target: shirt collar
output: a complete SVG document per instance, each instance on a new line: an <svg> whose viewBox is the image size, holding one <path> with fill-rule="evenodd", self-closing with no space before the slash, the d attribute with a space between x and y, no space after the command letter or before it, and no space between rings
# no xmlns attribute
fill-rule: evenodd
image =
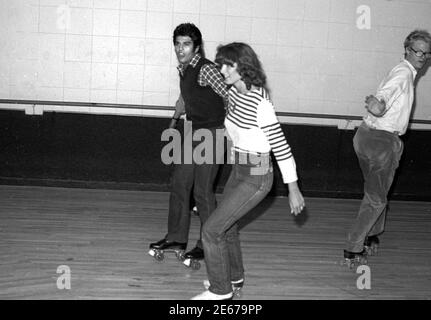
<svg viewBox="0 0 431 320"><path fill-rule="evenodd" d="M181 74L183 74L187 67L190 65L194 68L196 67L201 58L201 56L198 52L192 59L189 64L185 65L183 64L178 65L177 68Z"/></svg>
<svg viewBox="0 0 431 320"><path fill-rule="evenodd" d="M404 59L404 61L411 70L413 74L413 78L415 78L417 74L417 71L410 62L406 59Z"/></svg>

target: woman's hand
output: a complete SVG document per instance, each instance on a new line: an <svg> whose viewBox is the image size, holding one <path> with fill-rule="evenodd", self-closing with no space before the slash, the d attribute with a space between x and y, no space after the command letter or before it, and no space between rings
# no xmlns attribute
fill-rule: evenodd
<svg viewBox="0 0 431 320"><path fill-rule="evenodd" d="M305 202L303 197L301 191L300 191L296 181L295 182L289 183L289 203L291 210L291 214L293 214L296 216L303 210L305 206Z"/></svg>

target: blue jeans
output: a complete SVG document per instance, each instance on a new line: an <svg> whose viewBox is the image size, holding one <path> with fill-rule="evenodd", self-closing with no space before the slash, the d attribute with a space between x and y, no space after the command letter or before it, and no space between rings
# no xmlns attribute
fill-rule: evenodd
<svg viewBox="0 0 431 320"><path fill-rule="evenodd" d="M186 152L193 162L190 164L185 164L183 159L180 164L175 164L172 177L170 198L169 201L168 232L165 238L169 241L174 241L184 243L188 242L191 215L190 214L190 202L192 190L195 204L198 209L200 219L202 224L207 220L211 212L215 211L216 205L216 198L214 188L215 181L220 165L216 163L222 163L218 158L224 156L223 152L219 153L215 152L217 143L223 143L223 140L217 140L216 130L221 128L206 129L209 130L213 139L213 154L210 163L196 164L194 158L189 155L202 142L198 141L192 141L192 148L185 147L184 143L187 139L187 134L194 134L194 130L185 134L181 152L184 158ZM196 246L202 248L202 241L198 239Z"/></svg>
<svg viewBox="0 0 431 320"><path fill-rule="evenodd" d="M360 206L358 214L354 223L348 233L346 250L353 252L362 252L364 241L367 236L377 235L383 232L386 218L387 195L390 188L403 151L403 143L397 134L370 128L364 123L358 129L353 140L354 148L357 155L364 179L364 196Z"/></svg>
<svg viewBox="0 0 431 320"><path fill-rule="evenodd" d="M205 260L210 287L209 290L216 294L227 294L232 292L231 281L241 280L244 276L244 271L237 224L237 221L263 200L271 189L273 181L273 170L269 154L262 155L263 163L257 164L253 161L245 161L247 162L239 165L235 159L231 173L224 189L222 199L217 208L207 220L202 229L202 238L205 256ZM235 153L237 157L241 154Z"/></svg>

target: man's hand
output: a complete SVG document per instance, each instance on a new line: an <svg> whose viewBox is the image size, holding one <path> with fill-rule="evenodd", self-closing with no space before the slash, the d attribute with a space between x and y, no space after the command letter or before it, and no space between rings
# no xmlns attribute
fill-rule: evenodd
<svg viewBox="0 0 431 320"><path fill-rule="evenodd" d="M175 107L175 115L179 114L178 115L178 116L184 114L185 112L185 103L182 97L182 95L181 94L176 102Z"/></svg>
<svg viewBox="0 0 431 320"><path fill-rule="evenodd" d="M171 129L175 129L178 122L181 116L181 115L185 113L185 103L182 97L182 95L180 95L175 105L175 111L173 116L171 120L168 128Z"/></svg>
<svg viewBox="0 0 431 320"><path fill-rule="evenodd" d="M370 112L373 116L379 117L383 116L386 112L386 104L384 100L378 100L374 95L370 95L365 98L365 103L366 103L365 107L369 113Z"/></svg>
<svg viewBox="0 0 431 320"><path fill-rule="evenodd" d="M177 120L173 118L172 118L169 125L168 129L175 129L177 124L178 120Z"/></svg>

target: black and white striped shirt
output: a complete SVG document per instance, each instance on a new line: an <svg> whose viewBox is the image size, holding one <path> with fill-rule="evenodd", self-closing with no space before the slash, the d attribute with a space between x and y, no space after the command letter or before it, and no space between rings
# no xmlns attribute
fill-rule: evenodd
<svg viewBox="0 0 431 320"><path fill-rule="evenodd" d="M266 153L273 152L281 171L284 183L289 183L297 180L296 167L295 161L275 113L274 107L269 99L267 91L263 88L252 90L245 94L241 94L234 86L229 91L229 99L228 112L225 121L226 130L233 143L234 150L241 152L256 153Z"/></svg>

